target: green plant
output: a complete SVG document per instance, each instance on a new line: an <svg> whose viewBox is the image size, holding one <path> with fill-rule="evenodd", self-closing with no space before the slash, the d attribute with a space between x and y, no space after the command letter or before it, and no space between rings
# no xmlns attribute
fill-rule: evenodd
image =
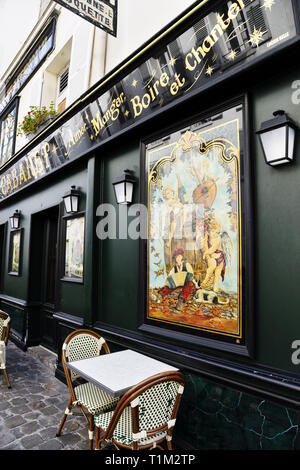
<svg viewBox="0 0 300 470"><path fill-rule="evenodd" d="M53 116L58 115L54 107L54 103L52 100L48 109L46 106L39 107L37 106L30 106L30 110L24 118L22 122L18 124L18 128L17 135L23 135L27 136L36 132L39 128L49 116Z"/></svg>

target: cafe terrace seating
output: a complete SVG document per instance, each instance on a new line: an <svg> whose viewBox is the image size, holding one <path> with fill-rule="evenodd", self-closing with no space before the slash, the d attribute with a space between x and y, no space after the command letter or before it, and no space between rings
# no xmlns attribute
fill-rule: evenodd
<svg viewBox="0 0 300 470"><path fill-rule="evenodd" d="M164 449L159 445L166 441L168 450L172 450L172 435L176 421L176 417L181 399L184 389L184 377L182 373L178 371L171 371L154 375L134 386L120 399L114 411L103 413L94 417L96 429L95 438L95 446L96 450L101 449L101 443L111 443L118 449L123 449L140 450L154 448Z"/></svg>
<svg viewBox="0 0 300 470"><path fill-rule="evenodd" d="M92 331L83 329L79 329L71 333L66 339L62 348L62 362L70 395L70 399L64 414L56 435L60 436L64 424L68 415L77 413L72 413L72 407L79 408L82 414L87 420L89 428L89 450L93 449L94 416L99 413L113 408L119 400L113 397L92 383L88 382L77 385L73 383L80 377L74 371L70 371L66 366L67 362L79 360L94 357L100 355L103 350L107 353L110 353L109 348L103 337Z"/></svg>
<svg viewBox="0 0 300 470"><path fill-rule="evenodd" d="M0 370L4 370L3 371L6 381L8 388L11 388L11 385L8 376L6 368L6 348L8 340L10 328L10 319L9 315L1 311L0 312Z"/></svg>

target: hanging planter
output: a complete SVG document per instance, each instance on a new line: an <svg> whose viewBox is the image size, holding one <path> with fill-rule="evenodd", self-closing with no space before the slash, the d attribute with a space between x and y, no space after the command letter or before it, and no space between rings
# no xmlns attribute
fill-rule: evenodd
<svg viewBox="0 0 300 470"><path fill-rule="evenodd" d="M41 107L34 106L30 106L30 110L24 118L22 122L23 123L19 123L18 128L17 135L21 136L25 136L31 139L49 125L52 120L54 120L57 115L53 102L51 102L49 108L45 106Z"/></svg>

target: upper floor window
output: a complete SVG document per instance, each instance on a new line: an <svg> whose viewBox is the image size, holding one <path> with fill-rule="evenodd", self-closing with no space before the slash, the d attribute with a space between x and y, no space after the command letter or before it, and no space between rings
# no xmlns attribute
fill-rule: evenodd
<svg viewBox="0 0 300 470"><path fill-rule="evenodd" d="M69 64L58 74L57 87L57 91L56 104L57 112L60 113L66 108L67 95L69 79Z"/></svg>
<svg viewBox="0 0 300 470"><path fill-rule="evenodd" d="M18 104L19 98L16 98L13 102L9 107L0 117L0 167L5 163L13 156L15 149L15 144L17 125Z"/></svg>

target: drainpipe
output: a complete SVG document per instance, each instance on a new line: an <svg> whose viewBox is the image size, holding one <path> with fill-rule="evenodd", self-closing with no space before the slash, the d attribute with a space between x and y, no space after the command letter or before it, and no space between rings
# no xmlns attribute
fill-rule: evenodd
<svg viewBox="0 0 300 470"><path fill-rule="evenodd" d="M101 44L103 45L101 57L101 69L99 72L99 62L97 65L96 72L97 80L105 75L106 73L107 54L108 50L108 33L103 32L103 37L101 37L101 39L103 38L103 43L101 40ZM92 51L89 64L89 70L88 89L91 85L92 77L93 63L94 59L95 61L94 55L99 53L98 49L96 47L96 52L95 50L96 44L99 47L100 44L95 41L97 41L96 36L97 30L95 26L94 28L93 41L91 52Z"/></svg>
<svg viewBox="0 0 300 470"><path fill-rule="evenodd" d="M106 74L107 59L108 45L108 33L105 33L105 37L104 52L104 65L103 76L107 75Z"/></svg>
<svg viewBox="0 0 300 470"><path fill-rule="evenodd" d="M94 49L95 35L95 30L96 26L93 26L93 29L91 35L90 33L88 48L88 54L89 54L87 62L87 70L84 87L84 92L89 89L90 85L91 78L92 64L93 53Z"/></svg>

